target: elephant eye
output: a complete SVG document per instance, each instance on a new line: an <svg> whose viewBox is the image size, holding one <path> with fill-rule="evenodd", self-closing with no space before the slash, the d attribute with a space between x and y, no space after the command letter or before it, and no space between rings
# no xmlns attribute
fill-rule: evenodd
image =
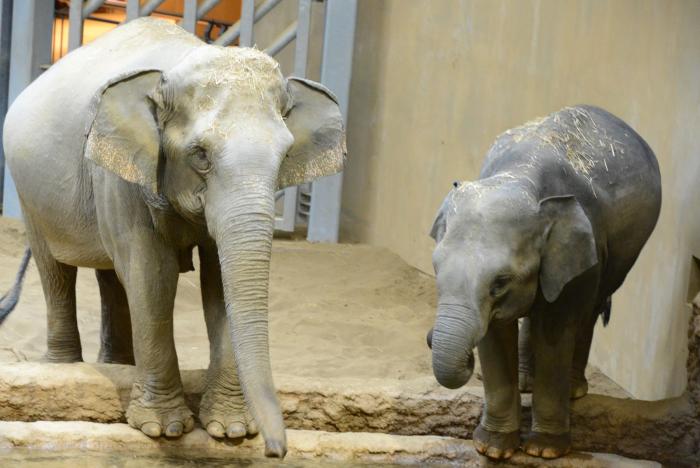
<svg viewBox="0 0 700 468"><path fill-rule="evenodd" d="M190 156L191 163L195 170L201 173L205 173L209 171L212 167L211 162L208 157L205 150L200 147L198 147L193 150L191 157Z"/></svg>
<svg viewBox="0 0 700 468"><path fill-rule="evenodd" d="M503 295L507 290L507 288L510 283L512 279L512 275L499 275L493 282L490 289L490 295L495 298Z"/></svg>

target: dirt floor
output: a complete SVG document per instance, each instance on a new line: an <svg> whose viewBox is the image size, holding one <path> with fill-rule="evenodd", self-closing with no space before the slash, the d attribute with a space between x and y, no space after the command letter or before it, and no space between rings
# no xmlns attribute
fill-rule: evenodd
<svg viewBox="0 0 700 468"><path fill-rule="evenodd" d="M432 375L429 352L424 337L434 321L436 297L434 279L405 264L399 257L384 249L362 245L343 245L311 244L301 241L275 240L273 250L271 271L270 322L272 365L275 373L322 378L343 377L407 379ZM18 307L0 328L0 362L39 360L46 350L45 305L36 267L31 263ZM175 312L176 345L181 369L207 368L208 363L208 344L201 306L198 273L191 272L180 276ZM99 344L100 306L98 288L92 271L82 268L77 276L78 317L85 361L96 361ZM8 290L14 278L24 246L22 222L0 218L0 291ZM591 387L601 393L625 397L626 393L603 375L590 368ZM478 379L472 379L471 385L479 385Z"/></svg>

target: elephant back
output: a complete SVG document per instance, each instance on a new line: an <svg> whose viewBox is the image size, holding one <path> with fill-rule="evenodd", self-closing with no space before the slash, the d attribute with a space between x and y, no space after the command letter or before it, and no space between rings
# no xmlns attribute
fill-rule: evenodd
<svg viewBox="0 0 700 468"><path fill-rule="evenodd" d="M167 70L177 64L190 52L204 43L178 26L167 21L153 18L140 18L118 27L90 43L71 52L53 65L22 92L13 103L6 118L5 133L6 146L10 159L35 157L50 151L55 157L57 151L40 147L50 139L36 139L41 134L61 135L61 150L59 156L65 158L80 156L87 132L96 112L97 99L105 88L119 79L142 70Z"/></svg>

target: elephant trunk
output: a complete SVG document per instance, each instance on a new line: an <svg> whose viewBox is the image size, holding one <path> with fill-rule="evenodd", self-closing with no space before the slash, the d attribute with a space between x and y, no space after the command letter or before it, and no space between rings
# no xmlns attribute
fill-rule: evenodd
<svg viewBox="0 0 700 468"><path fill-rule="evenodd" d="M430 336L430 345L432 349L432 362L434 374L440 384L451 389L457 389L467 383L473 373L474 365L474 358L473 349L483 335L479 315L475 311L461 305L447 304L439 304L435 325Z"/></svg>
<svg viewBox="0 0 700 468"><path fill-rule="evenodd" d="M284 457L286 450L286 440L284 422L273 382L269 354L268 329L268 295L269 271L274 221L274 193L276 181L273 177L256 176L243 180L237 180L223 193L217 195L211 200L216 207L207 206L207 221L218 248L227 315L231 331L235 360L242 389L251 413L258 425L266 443L266 456Z"/></svg>

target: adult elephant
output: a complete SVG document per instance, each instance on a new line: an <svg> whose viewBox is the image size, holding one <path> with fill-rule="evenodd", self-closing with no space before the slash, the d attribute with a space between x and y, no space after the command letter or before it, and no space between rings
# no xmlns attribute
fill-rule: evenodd
<svg viewBox="0 0 700 468"><path fill-rule="evenodd" d="M522 384L533 381L533 427L522 446L531 455L553 458L565 454L570 448L569 415L569 396L582 396L588 391L584 374L596 317L609 317L609 297L620 287L657 222L661 203L661 184L658 163L651 149L633 129L606 111L590 106L569 107L500 135L488 153L478 181L456 185L446 198L430 232L437 242L433 257L439 293L437 319L428 340L432 347L433 367L437 380L446 387L457 388L466 383L474 369L473 347L478 346L485 392L484 415L473 436L477 451L496 459L509 458L520 445L520 411L518 343L518 318L527 317L521 331L523 338L520 368Z"/></svg>
<svg viewBox="0 0 700 468"><path fill-rule="evenodd" d="M17 187L29 241L42 281L48 312L48 361L69 362L82 360L75 305L76 267L96 268L102 296L104 318L102 360L111 361L129 360L129 314L138 376L127 412L128 422L150 436L179 436L193 427L193 417L185 403L173 338L173 306L179 272L192 269L191 253L195 245L199 250L203 302L211 350L208 384L198 417L213 437L240 437L259 428L266 442L266 455L284 456L286 449L284 425L271 374L268 343L268 282L274 215L275 190L340 171L345 156L345 136L336 98L322 85L301 79L284 79L275 60L255 49L210 46L166 20L137 19L68 54L30 85L14 102L6 118L4 143L8 165Z"/></svg>

